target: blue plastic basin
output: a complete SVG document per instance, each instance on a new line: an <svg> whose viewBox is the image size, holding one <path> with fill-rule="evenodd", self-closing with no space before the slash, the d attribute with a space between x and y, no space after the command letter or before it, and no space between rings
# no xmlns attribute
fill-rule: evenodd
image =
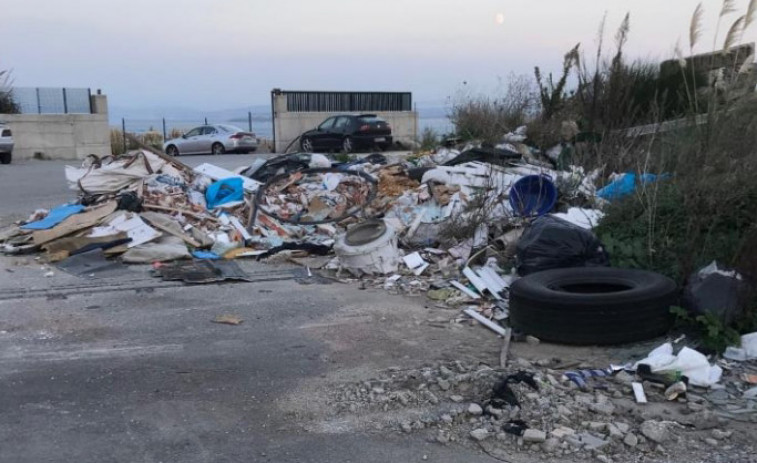
<svg viewBox="0 0 757 463"><path fill-rule="evenodd" d="M558 193L555 185L549 177L541 175L530 175L517 180L512 186L509 195L509 201L515 215L527 217L540 216L544 215L551 211L557 200Z"/></svg>

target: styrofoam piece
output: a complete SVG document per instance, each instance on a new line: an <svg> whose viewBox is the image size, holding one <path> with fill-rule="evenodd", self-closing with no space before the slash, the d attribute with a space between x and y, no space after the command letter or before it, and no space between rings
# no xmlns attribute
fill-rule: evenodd
<svg viewBox="0 0 757 463"><path fill-rule="evenodd" d="M450 280L450 284L472 299L479 299L482 297L481 296L475 293L468 288L466 286L455 280Z"/></svg>
<svg viewBox="0 0 757 463"><path fill-rule="evenodd" d="M413 272L417 276L421 275L425 269L430 265L422 258L418 252L414 252L405 256L402 258L405 263Z"/></svg>
<svg viewBox="0 0 757 463"><path fill-rule="evenodd" d="M127 218L128 214L124 213L114 218L111 222L104 226L94 227L88 235L90 237L98 237L118 234L120 232L125 232L132 241L126 244L127 248L131 248L151 241L159 238L162 234L148 225L137 215Z"/></svg>
<svg viewBox="0 0 757 463"><path fill-rule="evenodd" d="M477 312L473 309L469 308L464 310L464 313L473 318L488 328L500 335L505 337L506 329L499 325L492 322L488 319Z"/></svg>
<svg viewBox="0 0 757 463"><path fill-rule="evenodd" d="M604 212L599 210L574 207L570 207L566 213L554 213L549 215L551 215L574 224L585 229L591 229L595 227L604 216Z"/></svg>
<svg viewBox="0 0 757 463"><path fill-rule="evenodd" d="M229 178L241 178L243 182L243 187L246 192L255 192L262 184L252 179L235 173L229 170L208 163L204 163L194 168L194 171L207 176L214 180L219 180Z"/></svg>
<svg viewBox="0 0 757 463"><path fill-rule="evenodd" d="M647 403L646 395L642 384L638 382L632 382L631 384L634 394L637 403L643 404Z"/></svg>

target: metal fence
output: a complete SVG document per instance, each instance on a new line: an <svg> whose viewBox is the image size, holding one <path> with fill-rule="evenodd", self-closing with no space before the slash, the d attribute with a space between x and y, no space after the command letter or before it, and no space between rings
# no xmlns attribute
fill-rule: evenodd
<svg viewBox="0 0 757 463"><path fill-rule="evenodd" d="M338 92L316 91L277 91L286 97L287 111L292 112L343 112L386 111L412 111L412 97L410 92Z"/></svg>
<svg viewBox="0 0 757 463"><path fill-rule="evenodd" d="M21 114L92 114L91 99L91 92L89 88L57 88L35 87L12 87L12 97L19 107Z"/></svg>

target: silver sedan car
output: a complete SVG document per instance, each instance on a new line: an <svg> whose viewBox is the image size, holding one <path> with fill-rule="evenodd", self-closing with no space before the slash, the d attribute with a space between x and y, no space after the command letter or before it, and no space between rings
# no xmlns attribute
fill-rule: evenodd
<svg viewBox="0 0 757 463"><path fill-rule="evenodd" d="M12 157L12 153L14 146L14 142L11 129L6 125L0 123L0 163L5 164L10 164Z"/></svg>
<svg viewBox="0 0 757 463"><path fill-rule="evenodd" d="M204 154L245 153L249 153L255 151L259 145L255 134L241 129L235 126L224 124L217 124L213 125L206 125L194 128L178 138L168 140L163 144L164 153L174 156L189 154Z"/></svg>

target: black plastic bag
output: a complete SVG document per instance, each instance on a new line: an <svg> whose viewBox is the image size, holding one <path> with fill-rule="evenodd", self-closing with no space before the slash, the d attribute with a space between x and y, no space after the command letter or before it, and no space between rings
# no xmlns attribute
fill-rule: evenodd
<svg viewBox="0 0 757 463"><path fill-rule="evenodd" d="M545 216L534 220L524 232L516 246L516 255L519 274L526 275L540 271L558 268L596 266L609 266L609 257L602 244L592 232L564 220L551 216Z"/></svg>
<svg viewBox="0 0 757 463"><path fill-rule="evenodd" d="M690 276L684 289L683 298L683 307L696 316L700 315L711 314L727 326L742 316L745 308L748 289L748 285L739 274L732 269L719 267L716 261L699 270Z"/></svg>

